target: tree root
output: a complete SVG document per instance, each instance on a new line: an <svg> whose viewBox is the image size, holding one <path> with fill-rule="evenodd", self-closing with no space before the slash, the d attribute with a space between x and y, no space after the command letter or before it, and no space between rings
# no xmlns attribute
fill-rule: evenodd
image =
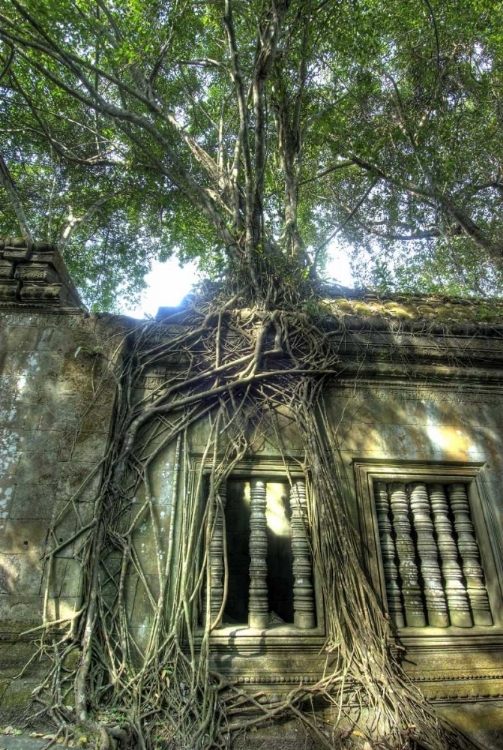
<svg viewBox="0 0 503 750"><path fill-rule="evenodd" d="M439 720L419 692L412 686L390 652L390 627L363 572L358 555L358 542L349 522L348 502L331 446L336 436L323 410L323 382L338 375L340 364L335 339L327 336L314 319L292 307L272 312L239 308L238 301L224 298L199 299L177 329L149 322L124 341L124 354L117 371L117 399L112 441L103 468L102 484L95 501L95 522L79 525L73 537L80 542L76 557L82 566L83 612L68 622L65 637L50 635L63 624L46 622L40 651L52 660L52 668L37 699L61 704L61 695L73 684L78 721L95 728L100 750L116 748L228 748L233 732L291 716L301 721L325 747L334 747L320 718L311 709L312 700L321 699L334 708L333 736L348 744L350 737L340 725L343 719L369 737L372 748L442 750L475 746ZM253 442L277 435L277 449L288 465L276 414L288 414L307 447L303 463L308 489L313 561L320 573L326 612L327 650L339 654L334 672L312 687L299 686L283 701L271 703L262 695L259 702L210 670L209 623L195 649L198 611L207 574L211 521L208 504L202 514L196 500L205 481L214 495ZM171 530L166 558L160 541L159 522L151 495L149 473L153 462L162 450L172 450L176 460L171 529L178 528L177 547ZM150 606L150 636L146 645L139 646L129 621L126 578L134 577ZM176 497L188 494L187 483L190 429L204 418L210 428L197 475L192 478L192 503L177 504ZM135 534L143 524L149 524L158 565L154 592L136 548ZM177 364L151 395L138 397L145 373L161 362ZM60 655L67 646L80 648L79 665L71 669ZM104 711L117 719L102 721L88 718ZM68 504L68 513L74 513L78 497ZM142 492L143 501L138 511L134 504Z"/></svg>

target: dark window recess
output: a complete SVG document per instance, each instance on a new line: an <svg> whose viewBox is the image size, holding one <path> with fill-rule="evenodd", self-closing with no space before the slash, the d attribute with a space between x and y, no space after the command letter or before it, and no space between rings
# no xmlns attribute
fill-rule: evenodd
<svg viewBox="0 0 503 750"><path fill-rule="evenodd" d="M391 619L396 627L443 627L454 626L468 628L475 626L491 626L493 622L480 556L470 512L467 484L459 482L446 484L423 482L374 482L374 496L376 507L389 613Z"/></svg>
<svg viewBox="0 0 503 750"><path fill-rule="evenodd" d="M246 500L245 493L245 482L232 480L227 482L227 500L225 512L228 566L228 590L223 619L224 624L239 623L246 623L248 618L249 592L250 581L249 570L250 559L249 552L250 505Z"/></svg>
<svg viewBox="0 0 503 750"><path fill-rule="evenodd" d="M213 625L218 620L224 593L223 530L225 525L228 573L226 601L218 627L239 624L261 629L285 623L304 629L315 628L314 599L309 543L307 533L307 522L305 484L299 480L294 481L292 488L286 481L267 481L261 477L246 479L232 478L221 488L218 499L210 510L212 534L210 545L210 604L209 609ZM203 614L208 611L207 595L204 597Z"/></svg>

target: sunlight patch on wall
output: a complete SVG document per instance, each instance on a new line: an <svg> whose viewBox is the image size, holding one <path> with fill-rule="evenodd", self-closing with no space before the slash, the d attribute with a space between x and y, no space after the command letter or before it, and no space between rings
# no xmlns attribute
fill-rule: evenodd
<svg viewBox="0 0 503 750"><path fill-rule="evenodd" d="M434 447L439 450L463 460L477 456L478 452L477 446L473 444L468 435L458 428L453 426L426 425L425 427L429 438Z"/></svg>

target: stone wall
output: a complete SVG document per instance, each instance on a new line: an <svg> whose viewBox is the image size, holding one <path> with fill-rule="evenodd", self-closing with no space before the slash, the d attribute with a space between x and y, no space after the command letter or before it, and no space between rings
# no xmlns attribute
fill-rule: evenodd
<svg viewBox="0 0 503 750"><path fill-rule="evenodd" d="M467 367L462 374L454 369L446 378L412 383L401 380L377 383L364 375L359 383L349 380L333 387L327 396L327 408L331 423L337 425L337 453L346 468L347 477L354 489L363 556L379 598L386 599L378 526L370 492L365 491L366 476L381 475L395 481L413 473L426 477L441 475L448 480L450 474L462 477L473 487L472 509L494 620L492 627L452 628L403 628L397 638L404 669L440 712L488 748L503 748L503 622L502 603L503 537L503 498L502 489L503 467L503 394L500 384L482 382L477 375L470 380ZM497 340L492 351L501 355L501 344ZM493 370L487 374L489 380L496 376Z"/></svg>
<svg viewBox="0 0 503 750"><path fill-rule="evenodd" d="M470 487L472 513L494 620L490 627L475 626L468 629L452 627L401 628L396 638L406 672L438 708L489 748L501 747L503 684L503 533L503 498L501 489L503 476L503 331L497 320L486 326L479 324L471 307L472 321L456 319L433 329L419 318L408 322L358 318L327 321L327 330L337 342L341 358L341 373L327 388L325 402L328 419L331 426L334 462L339 464L352 494L353 523L360 533L362 558L377 594L386 607L381 554L374 502L370 492L363 492L362 477L385 471L393 482L402 476L419 476L431 482L437 476L448 482L455 476ZM277 694L290 690L293 683L313 683L325 666L318 654L324 638L318 631L297 636L288 628L265 634L258 649L256 636L241 627L238 638L230 627L213 632L213 664L247 688ZM174 449L160 453L151 468L152 497L159 511L162 538L168 540L174 502L196 502L187 486L177 493L172 482L177 470ZM283 467L273 440L264 435L250 447L250 466ZM149 630L149 609L138 582L131 581L136 596L130 609L138 638L145 638ZM187 444L189 467L195 464L205 447L209 424L202 422L191 431ZM146 522L136 543L147 570L155 578L155 559L150 556L152 531ZM302 444L287 418L280 433L293 458L302 456ZM164 371L147 374L146 390L161 387L169 378L169 365Z"/></svg>
<svg viewBox="0 0 503 750"><path fill-rule="evenodd" d="M477 491L477 536L484 562L495 623L489 628L477 627L468 632L428 628L423 632L402 631L397 635L406 670L430 698L466 728L478 732L482 721L492 723L493 737L487 747L499 747L494 737L503 729L501 702L503 695L503 613L501 609L503 558L502 482L503 478L503 335L497 320L486 325L458 319L435 330L417 318L393 326L369 301L370 320L345 311L342 302L327 323L327 333L337 341L342 369L326 392L326 410L331 425L334 461L338 461L352 494L353 523L361 535L362 558L377 593L385 603L379 537L371 495L365 494L363 478L377 471L439 473L465 477ZM52 619L66 618L79 610L80 572L74 558L77 529L94 519L94 501L111 428L115 382L111 370L120 355L124 332L135 332L130 320L108 316L89 316L81 307L54 247L29 248L10 242L0 247L0 437L0 681L2 710L7 713L26 701L29 690L40 678L33 664L22 681L11 682L32 654L32 641L44 611ZM323 604L317 596L318 629L297 640L290 628L266 638L262 658L252 633L230 643L228 634L214 632L214 666L225 667L246 686L280 692L299 681L314 682L325 660L318 655L323 642ZM189 481L180 483L176 449L172 446L158 455L150 469L153 512L158 522L157 542L163 556L170 544L178 545L176 522L172 527L174 504L198 502ZM148 639L153 610L143 583L131 572L126 585L130 623L138 643ZM132 539L151 593L155 598L158 563L153 529L147 517ZM250 466L277 477L284 469L273 439L264 434L250 449ZM185 467L189 475L204 451L210 423L203 420L188 435ZM145 373L144 389L135 395L141 399L170 380L170 362ZM286 414L281 433L294 462L302 456L302 444ZM48 573L43 557L56 547L59 551L54 561L48 599L42 598ZM160 341L170 335L168 326L159 325L153 335ZM246 460L238 470L246 477Z"/></svg>
<svg viewBox="0 0 503 750"><path fill-rule="evenodd" d="M0 687L2 709L7 712L19 703L26 703L26 695L36 682L35 663L26 674L26 680L12 684L10 679L24 667L32 651L31 640L40 633L25 633L41 624L43 612L50 619L66 618L79 609L80 571L73 557L76 520L71 504L73 495L78 491L77 508L83 522L92 521L94 496L100 480L100 462L106 450L113 409L115 383L110 366L119 354L122 329L111 316L89 316L81 306L70 284L62 281L53 263L61 270L63 266L55 248L44 248L45 267L36 253L32 264L19 242L16 252L25 256L23 260L11 258L7 250L0 262L0 273L10 269L11 279L0 278L0 413ZM49 595L44 601L45 577L48 573L44 555L57 547L61 548L52 568ZM21 293L24 283L33 286L31 296ZM1 292L16 287L17 293L10 298ZM49 531L58 517L57 537ZM37 281L26 281L32 272L39 274ZM46 280L39 276L45 270Z"/></svg>

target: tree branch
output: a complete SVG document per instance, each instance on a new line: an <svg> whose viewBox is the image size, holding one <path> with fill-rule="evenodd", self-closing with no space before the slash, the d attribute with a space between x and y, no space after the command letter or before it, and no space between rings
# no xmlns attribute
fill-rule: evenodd
<svg viewBox="0 0 503 750"><path fill-rule="evenodd" d="M21 230L22 235L29 243L33 243L33 237L30 230L15 184L3 156L0 153L0 182L6 191Z"/></svg>
<svg viewBox="0 0 503 750"><path fill-rule="evenodd" d="M367 189L361 198L343 221L315 250L313 258L313 264L316 264L319 254L342 230L353 218L357 212L365 202L378 181L376 178Z"/></svg>
<svg viewBox="0 0 503 750"><path fill-rule="evenodd" d="M66 224L61 234L61 238L59 244L60 249L63 250L68 244L74 232L79 225L88 221L98 211L100 207L119 194L120 193L112 193L104 196L95 201L81 217L74 216L71 208Z"/></svg>
<svg viewBox="0 0 503 750"><path fill-rule="evenodd" d="M346 168L356 166L355 161L352 159L342 161L316 174L314 177L308 178L299 182L299 187L309 184L318 180L337 170Z"/></svg>

